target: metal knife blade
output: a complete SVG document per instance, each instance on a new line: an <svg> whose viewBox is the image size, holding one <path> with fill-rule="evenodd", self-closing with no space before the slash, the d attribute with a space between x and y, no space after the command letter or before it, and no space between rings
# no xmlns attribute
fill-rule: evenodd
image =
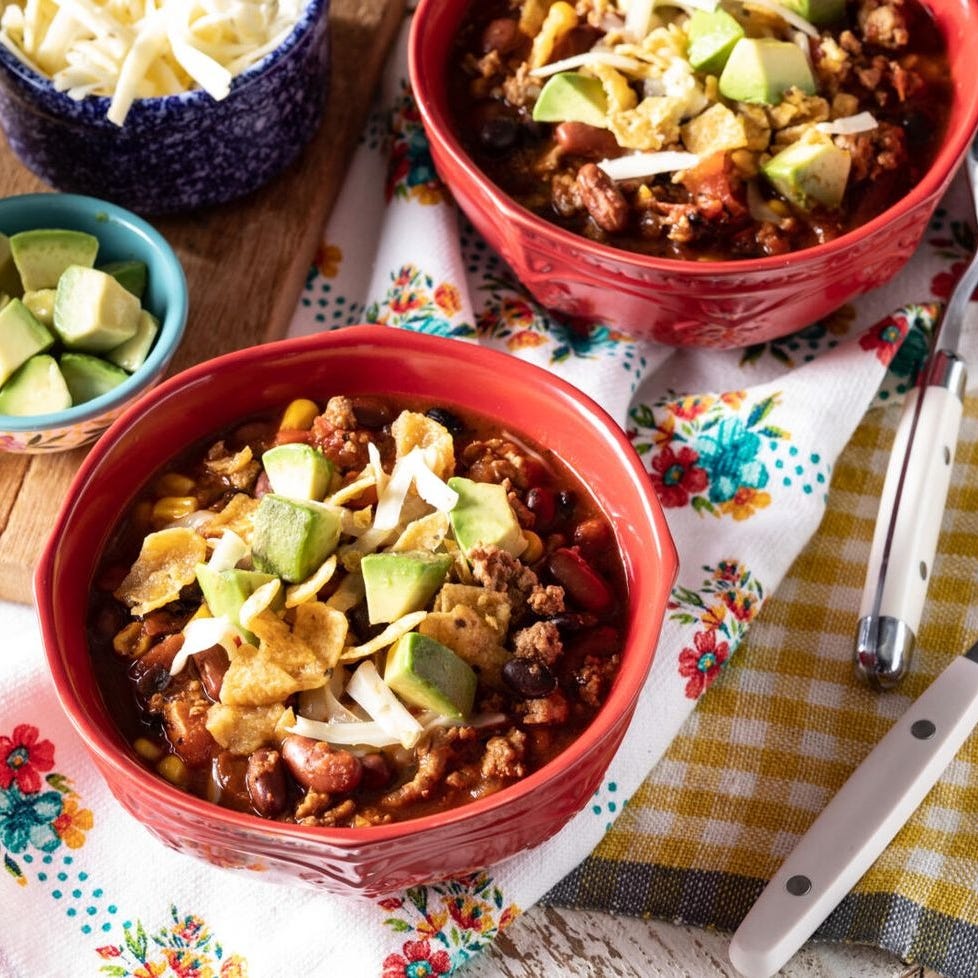
<svg viewBox="0 0 978 978"><path fill-rule="evenodd" d="M961 419L967 375L966 364L958 353L962 322L970 299L978 283L978 252L955 287L939 325L931 354L925 361L914 389L908 394L898 426L884 482L859 614L855 650L855 670L871 685L882 690L894 687L908 670L935 557ZM965 167L978 214L978 133L965 156Z"/></svg>

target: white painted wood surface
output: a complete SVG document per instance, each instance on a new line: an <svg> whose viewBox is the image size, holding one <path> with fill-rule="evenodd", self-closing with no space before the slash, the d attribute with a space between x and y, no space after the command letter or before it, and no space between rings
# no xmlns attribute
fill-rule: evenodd
<svg viewBox="0 0 978 978"><path fill-rule="evenodd" d="M535 907L520 917L496 942L492 948L461 970L460 978L650 978L738 978L727 958L728 935L657 921L586 911ZM873 948L845 945L808 943L779 974L785 978L938 978L933 972L902 963L892 955Z"/></svg>

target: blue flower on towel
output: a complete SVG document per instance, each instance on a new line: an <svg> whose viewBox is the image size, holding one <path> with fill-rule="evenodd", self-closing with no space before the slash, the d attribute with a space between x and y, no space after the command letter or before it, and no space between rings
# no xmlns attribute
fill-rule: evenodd
<svg viewBox="0 0 978 978"><path fill-rule="evenodd" d="M714 503L721 503L732 499L741 487L756 489L764 488L769 478L768 470L757 457L762 444L761 438L754 432L749 430L738 417L723 419L714 428L700 434L696 444L699 455L699 463L709 474L709 500Z"/></svg>
<svg viewBox="0 0 978 978"><path fill-rule="evenodd" d="M47 853L60 847L61 839L52 824L62 813L62 795L55 790L34 794L23 794L16 785L11 785L7 790L0 790L0 841L9 852L20 853L30 846Z"/></svg>

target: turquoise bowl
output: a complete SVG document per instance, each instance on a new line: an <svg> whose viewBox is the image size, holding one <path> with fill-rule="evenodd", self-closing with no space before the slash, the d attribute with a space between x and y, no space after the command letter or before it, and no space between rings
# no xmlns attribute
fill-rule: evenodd
<svg viewBox="0 0 978 978"><path fill-rule="evenodd" d="M160 331L146 361L126 381L104 395L59 412L22 417L0 414L0 451L38 453L65 451L94 441L129 404L162 378L184 334L188 307L187 282L180 261L166 240L145 220L116 205L96 198L69 194L41 193L0 199L0 231L7 235L38 228L53 228L83 231L96 236L100 243L97 263L135 258L145 263L148 269L147 287L141 303L160 320Z"/></svg>

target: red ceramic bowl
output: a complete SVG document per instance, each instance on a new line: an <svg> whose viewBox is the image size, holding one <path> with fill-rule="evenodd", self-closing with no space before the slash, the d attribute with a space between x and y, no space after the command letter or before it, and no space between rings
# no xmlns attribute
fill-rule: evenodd
<svg viewBox="0 0 978 978"><path fill-rule="evenodd" d="M115 796L141 822L168 845L216 864L259 872L269 878L298 880L335 891L368 895L482 868L537 844L554 834L593 794L624 733L649 670L677 563L676 553L644 467L620 429L599 407L571 386L526 363L467 344L384 327L357 327L235 352L190 369L165 382L127 411L95 446L76 477L35 572L35 597L50 667L61 703ZM491 417L555 450L591 488L613 524L626 569L630 608L621 668L602 710L581 737L548 766L494 795L442 814L366 829L320 829L270 821L224 809L176 789L143 766L119 731L96 683L86 642L86 609L99 556L121 511L170 455L248 415L283 405L296 396L326 397L340 393L428 397Z"/></svg>
<svg viewBox="0 0 978 978"><path fill-rule="evenodd" d="M906 263L922 236L931 215L960 162L978 122L978 85L974 80L978 58L978 3L974 0L923 0L944 36L949 52L952 76L957 79L946 138L933 166L911 193L874 220L832 242L784 256L711 263L662 259L635 254L591 241L550 224L521 207L487 179L463 149L454 131L447 99L446 69L454 37L471 0L422 0L415 14L409 46L411 80L438 172L469 219L543 306L587 322L605 322L637 336L672 345L729 348L759 343L785 335L814 322L860 294L885 283Z"/></svg>

